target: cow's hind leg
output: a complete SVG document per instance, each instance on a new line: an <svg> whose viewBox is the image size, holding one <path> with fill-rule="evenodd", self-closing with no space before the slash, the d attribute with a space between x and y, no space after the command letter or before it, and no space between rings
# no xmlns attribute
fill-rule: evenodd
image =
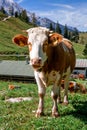
<svg viewBox="0 0 87 130"><path fill-rule="evenodd" d="M51 96L53 100L53 102L52 115L54 117L58 117L59 116L57 103L58 93L58 86L56 86L54 85L52 89Z"/></svg>
<svg viewBox="0 0 87 130"><path fill-rule="evenodd" d="M61 98L61 83L58 87L58 94L57 103L62 103Z"/></svg>
<svg viewBox="0 0 87 130"><path fill-rule="evenodd" d="M64 89L65 87L64 94L64 104L67 105L68 105L69 101L68 100L68 94L69 82L69 78L70 74L68 74L64 80Z"/></svg>

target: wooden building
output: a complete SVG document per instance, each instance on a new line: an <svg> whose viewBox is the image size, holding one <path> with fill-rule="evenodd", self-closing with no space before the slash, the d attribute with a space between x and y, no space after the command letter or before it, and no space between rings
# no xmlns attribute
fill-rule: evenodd
<svg viewBox="0 0 87 130"><path fill-rule="evenodd" d="M77 59L76 62L75 68L73 72L75 74L80 74L78 73L83 74L84 74L85 78L87 78L87 59Z"/></svg>

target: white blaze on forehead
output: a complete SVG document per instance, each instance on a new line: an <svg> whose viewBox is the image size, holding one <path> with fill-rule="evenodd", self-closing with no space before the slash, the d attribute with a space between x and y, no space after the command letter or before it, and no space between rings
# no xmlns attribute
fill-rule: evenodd
<svg viewBox="0 0 87 130"><path fill-rule="evenodd" d="M44 27L34 27L36 28L31 28L27 30L28 33L37 32L45 31L46 33L46 31L49 32L49 29Z"/></svg>
<svg viewBox="0 0 87 130"><path fill-rule="evenodd" d="M35 27L37 28L32 28L27 30L28 34L28 43L31 43L32 45L32 50L30 52L30 57L31 59L35 58L39 58L39 57L43 58L43 52L42 48L43 44L46 40L48 40L49 29L41 27Z"/></svg>
<svg viewBox="0 0 87 130"><path fill-rule="evenodd" d="M49 29L41 27L35 27L37 28L32 28L27 30L29 38L28 37L28 42L31 42L33 44L38 41L39 42L43 42L46 38L47 40L47 37L49 33Z"/></svg>

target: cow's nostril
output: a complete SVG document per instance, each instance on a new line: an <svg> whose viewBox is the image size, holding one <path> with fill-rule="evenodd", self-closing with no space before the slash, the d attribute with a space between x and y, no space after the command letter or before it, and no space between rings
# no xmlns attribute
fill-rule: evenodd
<svg viewBox="0 0 87 130"><path fill-rule="evenodd" d="M36 58L35 59L31 59L31 63L34 65L39 64L41 64L41 60L42 62L41 58L37 58L39 59Z"/></svg>
<svg viewBox="0 0 87 130"><path fill-rule="evenodd" d="M38 63L41 63L41 59L38 59Z"/></svg>

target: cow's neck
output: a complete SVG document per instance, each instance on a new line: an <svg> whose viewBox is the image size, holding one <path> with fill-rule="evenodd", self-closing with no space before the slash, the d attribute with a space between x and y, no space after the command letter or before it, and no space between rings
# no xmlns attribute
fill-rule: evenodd
<svg viewBox="0 0 87 130"><path fill-rule="evenodd" d="M63 61L65 60L65 56L62 54L64 54L64 50L62 49L61 44L60 45L54 46L49 46L47 54L47 59L44 64L43 69L46 73L47 71L50 72L53 70L63 72L61 71L65 68L64 67Z"/></svg>
<svg viewBox="0 0 87 130"><path fill-rule="evenodd" d="M50 47L47 53L47 59L44 63L43 70L47 72L48 71L49 72L53 70L57 70L55 69L59 67L57 67L58 65L57 66L58 63L58 56L59 58L56 47Z"/></svg>

